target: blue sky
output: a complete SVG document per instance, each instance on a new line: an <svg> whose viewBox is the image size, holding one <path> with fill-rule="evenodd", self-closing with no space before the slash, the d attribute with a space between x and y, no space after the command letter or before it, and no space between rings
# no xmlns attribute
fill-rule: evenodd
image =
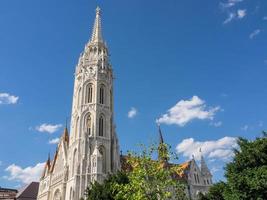
<svg viewBox="0 0 267 200"><path fill-rule="evenodd" d="M90 39L96 5L102 8L102 21L104 37L108 44L115 75L115 113L117 129L121 148L124 152L135 149L138 142L147 144L158 139L156 119L159 119L166 142L172 145L174 151L179 151L180 162L190 159L193 153L197 159L200 146L214 174L215 181L223 179L222 165L231 158L231 150L235 145L235 137L241 136L252 139L260 135L267 122L267 76L267 2L263 0L208 0L204 1L186 0L168 0L163 4L161 0L136 0L132 1L118 0L114 1L76 0L41 1L31 0L1 0L0 5L0 167L0 187L19 187L38 175L49 152L53 153L57 145L48 143L53 139L58 138L63 130L66 117L70 116L73 87L73 75L76 64L85 44Z"/></svg>

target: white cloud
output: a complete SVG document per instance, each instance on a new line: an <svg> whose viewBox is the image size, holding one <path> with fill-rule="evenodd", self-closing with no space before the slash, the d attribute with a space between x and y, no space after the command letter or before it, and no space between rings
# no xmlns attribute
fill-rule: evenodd
<svg viewBox="0 0 267 200"><path fill-rule="evenodd" d="M21 167L14 164L13 164L9 166L5 169L9 174L9 175L5 177L7 179L11 181L17 181L22 183L27 184L33 181L39 181L41 174L44 168L45 163L39 163L32 167L33 166L31 166L24 168Z"/></svg>
<svg viewBox="0 0 267 200"><path fill-rule="evenodd" d="M228 1L221 2L220 5L223 11L223 12L227 14L227 18L224 20L223 24L227 24L233 21L234 20L240 20L244 18L247 14L247 10L245 9L237 9L235 6L240 3L244 1L245 0L226 0Z"/></svg>
<svg viewBox="0 0 267 200"><path fill-rule="evenodd" d="M244 9L240 9L235 12L230 12L228 13L228 17L226 19L223 23L223 24L227 24L233 21L234 20L239 19L239 20L243 19L246 15L246 10Z"/></svg>
<svg viewBox="0 0 267 200"><path fill-rule="evenodd" d="M228 0L228 1L224 3L220 3L223 8L228 8L233 7L237 4L241 2L243 2L243 0Z"/></svg>
<svg viewBox="0 0 267 200"><path fill-rule="evenodd" d="M213 174L223 169L222 168L222 167L217 166L213 166L210 171L211 171L212 175Z"/></svg>
<svg viewBox="0 0 267 200"><path fill-rule="evenodd" d="M267 16L264 16L263 19L265 22L267 20Z"/></svg>
<svg viewBox="0 0 267 200"><path fill-rule="evenodd" d="M161 118L157 119L157 123L168 124L168 125L175 124L179 126L184 126L191 121L195 119L204 120L206 119L213 120L214 117L216 112L220 110L219 106L215 107L207 108L205 101L201 99L197 96L193 96L191 99L187 100L183 100L179 101L176 105L169 109L166 114L162 115Z"/></svg>
<svg viewBox="0 0 267 200"><path fill-rule="evenodd" d="M136 108L132 107L128 113L128 118L134 118L137 114L138 112Z"/></svg>
<svg viewBox="0 0 267 200"><path fill-rule="evenodd" d="M241 130L246 131L250 128L249 127L248 125L243 125L245 126L241 127Z"/></svg>
<svg viewBox="0 0 267 200"><path fill-rule="evenodd" d="M223 22L223 24L227 24L230 23L234 18L235 20L236 14L232 12L231 12L228 14L228 18Z"/></svg>
<svg viewBox="0 0 267 200"><path fill-rule="evenodd" d="M56 138L49 140L49 142L47 143L52 144L58 144L60 140L60 138Z"/></svg>
<svg viewBox="0 0 267 200"><path fill-rule="evenodd" d="M253 31L249 36L250 39L253 39L254 38L261 33L261 30L259 29L257 29Z"/></svg>
<svg viewBox="0 0 267 200"><path fill-rule="evenodd" d="M19 98L18 96L11 95L7 93L0 93L0 105L3 104L16 104L18 102Z"/></svg>
<svg viewBox="0 0 267 200"><path fill-rule="evenodd" d="M222 126L222 122L220 121L216 122L211 122L210 125L215 127L219 127Z"/></svg>
<svg viewBox="0 0 267 200"><path fill-rule="evenodd" d="M237 17L240 19L244 18L246 15L246 10L245 9L241 10L243 9L239 9L237 12Z"/></svg>
<svg viewBox="0 0 267 200"><path fill-rule="evenodd" d="M51 134L59 130L62 126L62 124L58 124L54 125L53 124L49 124L43 123L45 124L41 124L41 125L36 127L35 129L40 132L46 132Z"/></svg>
<svg viewBox="0 0 267 200"><path fill-rule="evenodd" d="M185 157L190 159L193 154L196 160L200 160L200 158L201 154L199 150L201 149L202 155L207 157L212 160L214 160L213 159L226 161L230 159L233 155L233 148L237 148L237 143L236 138L232 137L224 137L222 138L217 140L205 141L196 141L192 138L185 139L180 143L176 146L176 151L181 154Z"/></svg>

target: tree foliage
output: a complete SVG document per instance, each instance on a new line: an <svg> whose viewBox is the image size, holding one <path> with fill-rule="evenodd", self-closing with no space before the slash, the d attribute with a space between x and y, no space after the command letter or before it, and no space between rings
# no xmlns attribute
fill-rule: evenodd
<svg viewBox="0 0 267 200"><path fill-rule="evenodd" d="M183 200L187 199L185 193L185 188L183 183L179 180L175 179L174 174L178 174L167 163L167 162L173 154L170 154L167 150L168 146L164 144L156 149L154 145L148 148L142 145L142 149L141 153L137 154L138 153L129 152L127 156L127 161L126 165L130 166L130 170L126 170L126 172L119 172L118 174L109 176L102 184L96 182L91 185L86 191L87 200L149 200L163 200L172 199ZM156 161L153 157L158 149L161 155L159 156L166 159L163 161ZM161 151L159 150L164 149Z"/></svg>
<svg viewBox="0 0 267 200"><path fill-rule="evenodd" d="M208 194L204 195L205 194L200 193L199 198L199 200L224 200L223 194L225 190L226 184L223 182L219 182L215 184L209 189L209 190Z"/></svg>
<svg viewBox="0 0 267 200"><path fill-rule="evenodd" d="M207 195L201 197L200 199L205 200L205 199L210 200L220 199L231 200L265 200L267 196L267 135L264 131L262 138L256 138L253 142L243 138L239 138L238 141L239 148L234 150L235 155L234 156L233 161L227 164L226 169L225 175L226 179L226 183L220 183L216 184L212 187Z"/></svg>
<svg viewBox="0 0 267 200"><path fill-rule="evenodd" d="M266 136L261 138L257 138L254 142L243 138L239 138L238 143L239 149L235 150L235 155L233 161L226 166L226 171L225 175L227 179L227 185L224 194L225 199L229 200L236 199L234 200L258 199L256 200L266 199L267 195L267 140Z"/></svg>
<svg viewBox="0 0 267 200"><path fill-rule="evenodd" d="M109 175L107 179L106 178L102 184L101 184L97 182L92 183L90 187L86 189L85 195L87 200L115 200L116 193L118 192L114 186L115 184L117 185L121 185L128 184L129 182L129 180L127 176L124 172L118 172L118 173L113 175Z"/></svg>
<svg viewBox="0 0 267 200"><path fill-rule="evenodd" d="M127 158L127 162L133 168L128 172L129 184L121 185L115 185L115 186L119 192L116 196L120 199L135 200L156 200L175 199L180 200L186 199L185 190L184 184L180 181L174 178L175 171L165 162L161 162L153 160L153 156L159 149L164 149L164 151L159 151L161 155L160 156L164 161L168 161L173 154L170 154L169 147L165 144L160 144L160 148L153 146L147 149L144 145L140 154L129 152Z"/></svg>

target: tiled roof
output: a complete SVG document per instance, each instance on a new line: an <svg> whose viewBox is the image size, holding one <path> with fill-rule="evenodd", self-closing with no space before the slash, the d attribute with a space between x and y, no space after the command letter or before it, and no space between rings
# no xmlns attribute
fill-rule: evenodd
<svg viewBox="0 0 267 200"><path fill-rule="evenodd" d="M37 199L39 184L38 182L33 182L31 183L24 188L18 193L16 197L17 199L18 200L35 200Z"/></svg>
<svg viewBox="0 0 267 200"><path fill-rule="evenodd" d="M187 179L187 175L190 168L191 162L192 161L190 161L180 164L167 163L163 163L160 165L162 168L166 168L165 167L173 169L175 172L176 173L172 176L175 178L180 179ZM128 162L127 161L129 158L129 156L123 155L121 155L121 169L124 171L128 172L132 170L135 166L132 165ZM154 160L151 162L160 162L155 160Z"/></svg>

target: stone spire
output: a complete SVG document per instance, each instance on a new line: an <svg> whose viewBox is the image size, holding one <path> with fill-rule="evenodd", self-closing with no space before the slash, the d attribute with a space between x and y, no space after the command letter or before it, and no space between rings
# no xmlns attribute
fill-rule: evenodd
<svg viewBox="0 0 267 200"><path fill-rule="evenodd" d="M97 7L96 10L96 15L93 29L92 36L90 42L90 43L94 43L103 42L102 34L101 23L101 11L99 7Z"/></svg>
<svg viewBox="0 0 267 200"><path fill-rule="evenodd" d="M50 153L49 151L48 158L46 164L48 166L48 170L50 167L50 161L51 163L50 158Z"/></svg>
<svg viewBox="0 0 267 200"><path fill-rule="evenodd" d="M66 126L64 130L63 134L62 138L63 136L63 141L67 142L68 144L69 142L69 136L67 126Z"/></svg>
<svg viewBox="0 0 267 200"><path fill-rule="evenodd" d="M207 166L204 158L202 154L201 149L199 150L201 154L201 170L202 174L207 175L211 175L211 174Z"/></svg>
<svg viewBox="0 0 267 200"><path fill-rule="evenodd" d="M161 125L158 125L159 131L159 144L164 144L164 142L162 132L160 126Z"/></svg>

